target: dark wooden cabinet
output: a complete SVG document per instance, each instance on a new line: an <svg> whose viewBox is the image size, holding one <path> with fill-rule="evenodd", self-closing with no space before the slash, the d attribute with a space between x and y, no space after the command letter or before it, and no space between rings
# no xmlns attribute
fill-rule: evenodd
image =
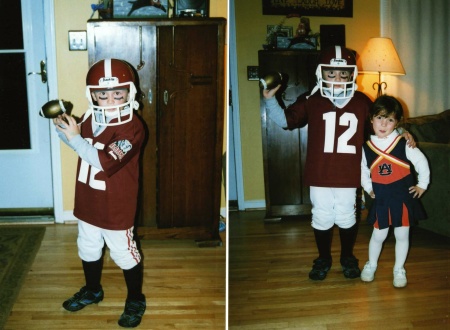
<svg viewBox="0 0 450 330"><path fill-rule="evenodd" d="M283 129L274 123L267 115L261 93L260 110L261 114L265 192L266 212L266 220L277 219L286 216L309 214L311 210L311 205L309 195L309 188L303 184L303 171L306 155L307 127L291 131ZM316 82L315 73L318 53L314 51L286 50L262 50L258 52L259 66L259 73L261 77L272 71L279 71L283 76L283 85L276 95L279 104L284 108L293 103L302 94L312 89Z"/></svg>
<svg viewBox="0 0 450 330"><path fill-rule="evenodd" d="M139 232L144 236L190 237L201 240L217 239L220 214L221 177L225 100L224 71L225 19L220 18L198 19L148 20L89 20L87 25L89 61L90 65L103 58L113 57L125 60L137 69L140 89L142 93L140 115L146 123L148 130L148 139L143 156L141 197L139 211Z"/></svg>

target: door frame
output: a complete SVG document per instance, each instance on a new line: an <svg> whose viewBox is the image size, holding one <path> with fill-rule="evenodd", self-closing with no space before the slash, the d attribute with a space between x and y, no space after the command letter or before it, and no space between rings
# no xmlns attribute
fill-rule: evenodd
<svg viewBox="0 0 450 330"><path fill-rule="evenodd" d="M45 43L47 68L49 100L58 99L57 63L56 62L56 37L54 6L54 0L43 0L44 6L45 36ZM61 161L60 140L55 129L51 125L50 132L51 154L52 171L54 215L55 221L57 223L63 223L64 221L63 201L62 178Z"/></svg>
<svg viewBox="0 0 450 330"><path fill-rule="evenodd" d="M231 96L232 109L229 112L231 113L228 128L232 130L233 140L231 142L229 138L231 134L228 134L228 141L234 144L234 153L235 171L236 177L231 177L227 176L227 180L235 180L237 193L238 205L238 210L245 210L244 188L243 181L242 156L241 145L240 122L240 116L239 97L237 60L236 37L235 12L234 0L230 0L229 5L229 14L230 18L229 31L229 73Z"/></svg>

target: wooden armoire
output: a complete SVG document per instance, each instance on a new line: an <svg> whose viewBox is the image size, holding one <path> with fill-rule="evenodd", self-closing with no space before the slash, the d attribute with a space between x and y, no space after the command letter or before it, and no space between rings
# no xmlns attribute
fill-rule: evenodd
<svg viewBox="0 0 450 330"><path fill-rule="evenodd" d="M267 115L261 90L260 111L261 115L263 154L264 178L266 210L266 221L279 220L285 216L293 216L309 214L311 210L311 204L309 196L309 188L303 184L303 170L306 158L307 142L307 127L291 131L283 129L273 122ZM281 73L283 77L282 88L277 92L276 97L281 107L285 108L296 101L297 97L313 89L316 82L315 72L317 65L318 52L314 50L260 50L258 54L259 68L259 76L264 77L267 73L275 71Z"/></svg>
<svg viewBox="0 0 450 330"><path fill-rule="evenodd" d="M144 238L193 238L197 240L219 240L220 203L222 176L222 163L225 101L224 60L225 30L226 20L221 18L153 19L89 20L87 25L89 66L103 58L116 58L124 60L133 66L138 72L141 107L138 112L145 122L148 130L148 138L142 158L141 189L138 211L138 234Z"/></svg>

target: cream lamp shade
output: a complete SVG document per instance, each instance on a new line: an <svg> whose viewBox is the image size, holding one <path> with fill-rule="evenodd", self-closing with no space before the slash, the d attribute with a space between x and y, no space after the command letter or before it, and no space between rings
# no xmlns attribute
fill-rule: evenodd
<svg viewBox="0 0 450 330"><path fill-rule="evenodd" d="M374 83L374 90L376 85L378 85L378 96L381 96L381 88L383 84L385 89L388 84L380 81L381 77L381 74L398 75L405 75L406 73L404 69L394 45L390 38L378 37L374 38L370 38L360 56L360 66L361 68L360 73L365 74L379 74L379 79L378 83Z"/></svg>

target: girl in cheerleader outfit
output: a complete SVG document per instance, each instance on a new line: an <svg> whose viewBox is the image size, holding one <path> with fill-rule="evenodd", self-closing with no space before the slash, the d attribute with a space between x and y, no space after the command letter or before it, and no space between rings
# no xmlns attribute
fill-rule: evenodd
<svg viewBox="0 0 450 330"><path fill-rule="evenodd" d="M427 160L419 148L408 148L405 139L398 133L396 129L403 116L402 105L393 97L384 95L376 99L370 113L370 119L374 133L363 146L363 154L361 168L361 183L364 190L375 200L369 211L367 221L375 227L369 244L369 260L365 265L361 274L361 280L365 282L373 281L383 243L389 233L389 227L393 227L394 235L396 240L395 251L395 263L393 271L393 287L405 287L407 283L406 272L404 267L409 247L409 228L419 220L425 219L426 215L420 203L419 199L427 189L429 182L430 172ZM416 184L414 172L418 172L418 183Z"/></svg>

